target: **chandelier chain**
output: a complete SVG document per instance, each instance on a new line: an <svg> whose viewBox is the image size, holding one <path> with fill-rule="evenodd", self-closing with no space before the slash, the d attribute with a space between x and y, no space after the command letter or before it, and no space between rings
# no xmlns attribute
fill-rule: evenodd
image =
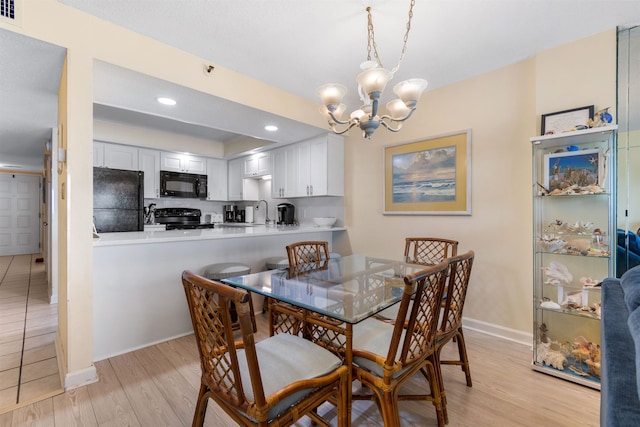
<svg viewBox="0 0 640 427"><path fill-rule="evenodd" d="M375 41L375 35L371 12L371 7L367 7L368 17L368 34L367 57L367 61L371 60L372 49L376 60L380 67L384 68L379 56L377 49L377 45ZM413 16L413 8L415 4L415 0L411 0L408 15L408 20L406 26L406 31L403 40L403 45L399 59L395 67L391 70L392 76L398 70L406 52L409 33L411 29L411 23Z"/></svg>

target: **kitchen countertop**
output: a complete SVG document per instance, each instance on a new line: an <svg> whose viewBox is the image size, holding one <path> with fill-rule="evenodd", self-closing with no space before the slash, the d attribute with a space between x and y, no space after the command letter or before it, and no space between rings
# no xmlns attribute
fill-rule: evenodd
<svg viewBox="0 0 640 427"><path fill-rule="evenodd" d="M106 233L100 234L100 238L94 238L94 247L109 246L163 243L194 240L202 240L257 237L273 235L274 233L281 234L294 234L315 232L340 231L347 230L343 227L322 228L311 225L289 226L280 225L280 226L251 225L253 226L223 226L210 229L178 230L152 230L136 232L122 232Z"/></svg>

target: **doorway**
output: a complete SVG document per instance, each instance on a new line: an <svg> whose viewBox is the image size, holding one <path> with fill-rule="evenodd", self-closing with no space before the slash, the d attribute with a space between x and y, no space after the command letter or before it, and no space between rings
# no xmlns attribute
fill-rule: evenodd
<svg viewBox="0 0 640 427"><path fill-rule="evenodd" d="M19 255L37 253L41 252L40 241L40 192L41 177L34 174L0 173L0 256L11 255Z"/></svg>

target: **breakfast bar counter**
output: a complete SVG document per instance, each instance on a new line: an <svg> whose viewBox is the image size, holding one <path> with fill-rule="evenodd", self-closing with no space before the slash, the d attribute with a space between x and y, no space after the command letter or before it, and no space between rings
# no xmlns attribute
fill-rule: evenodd
<svg viewBox="0 0 640 427"><path fill-rule="evenodd" d="M166 243L182 241L208 240L215 239L230 239L279 235L292 235L304 233L318 233L342 231L346 229L339 227L323 228L312 225L302 225L298 226L282 225L216 225L216 227L209 229L175 230L154 230L135 232L102 233L99 238L94 238L94 247L105 246L134 245L156 243Z"/></svg>
<svg viewBox="0 0 640 427"><path fill-rule="evenodd" d="M324 229L310 226L270 226L218 227L209 229L107 233L94 240L93 255L93 356L96 361L192 333L192 327L181 279L182 272L186 269L200 275L208 265L216 263L239 262L249 265L252 273L265 270L265 259L276 256L287 257L285 246L296 241L319 240L328 241L331 248L338 239L346 239L346 229L339 227Z"/></svg>

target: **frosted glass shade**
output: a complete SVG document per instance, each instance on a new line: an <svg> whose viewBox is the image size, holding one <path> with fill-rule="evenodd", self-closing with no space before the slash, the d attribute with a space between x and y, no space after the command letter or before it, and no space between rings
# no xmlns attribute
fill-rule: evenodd
<svg viewBox="0 0 640 427"><path fill-rule="evenodd" d="M321 100L324 106L336 106L341 103L342 100L348 89L344 86L339 84L326 84L318 87L317 93Z"/></svg>
<svg viewBox="0 0 640 427"><path fill-rule="evenodd" d="M354 111L350 114L351 119L355 119L360 120L363 116L367 115L366 114L363 110L359 109Z"/></svg>
<svg viewBox="0 0 640 427"><path fill-rule="evenodd" d="M392 76L389 71L383 68L370 68L360 73L357 77L357 82L368 96L375 92L381 92L385 90L386 85Z"/></svg>
<svg viewBox="0 0 640 427"><path fill-rule="evenodd" d="M396 85L393 90L396 95L405 103L415 103L420 97L422 93L426 88L428 84L427 80L414 78L415 79L409 79L401 82Z"/></svg>
<svg viewBox="0 0 640 427"><path fill-rule="evenodd" d="M407 107L407 105L400 99L394 99L386 104L386 107L389 112L391 117L395 120L399 120L404 118L411 112L411 108Z"/></svg>

